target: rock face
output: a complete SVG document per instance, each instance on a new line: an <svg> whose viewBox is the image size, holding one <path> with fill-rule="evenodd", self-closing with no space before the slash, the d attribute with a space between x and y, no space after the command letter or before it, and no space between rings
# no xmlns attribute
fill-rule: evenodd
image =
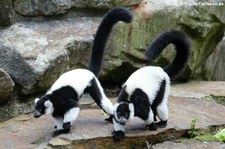
<svg viewBox="0 0 225 149"><path fill-rule="evenodd" d="M110 41L109 51L110 51L105 68L106 68L104 72L107 79L111 78L114 82L119 78L113 74L116 73L121 74L120 71L129 72L129 73L136 69L150 64L145 58L144 53L148 45L158 34L171 29L177 29L182 31L186 33L191 42L191 47L192 53L190 61L186 70L181 76L178 80L187 80L190 78L198 78L198 76L202 76L196 71L203 66L206 59L212 54L220 40L223 38L225 29L224 20L219 20L220 14L215 13L213 14L207 12L207 8L197 7L175 7L175 9L168 9L158 8L156 12L152 12L148 5L148 1L144 1L147 3L140 5L145 8L142 11L139 7L132 10L136 12L135 19L131 26L126 26L122 25L117 27L114 32ZM163 67L172 61L175 53L172 46L168 46L168 48L163 52L162 56L155 61L151 63L151 65L159 65ZM225 8L220 7L221 10ZM140 13L142 12L146 14ZM110 73L112 76L110 77Z"/></svg>
<svg viewBox="0 0 225 149"><path fill-rule="evenodd" d="M0 83L1 81L0 88L0 104L4 102L5 98L6 98L11 95L11 94L13 91L15 84L10 77L8 73L1 69L0 70Z"/></svg>
<svg viewBox="0 0 225 149"><path fill-rule="evenodd" d="M203 66L204 67L201 67L199 71L202 72L202 76L201 77L207 80L219 80L224 81L225 79L225 75L224 77L225 71L224 72L225 64L225 57L222 56L220 56L225 54L225 36L222 41L218 44L215 51L208 57Z"/></svg>
<svg viewBox="0 0 225 149"><path fill-rule="evenodd" d="M117 6L126 6L137 5L141 0L94 0L65 0L44 0L46 1L38 0L13 0L14 8L17 12L23 15L29 16L46 15L52 15L63 14L69 11L71 8L75 8L75 9L79 8L88 9L108 9Z"/></svg>
<svg viewBox="0 0 225 149"><path fill-rule="evenodd" d="M55 21L39 23L38 22L34 23L28 22L21 23L17 23L5 30L0 31L0 40L3 46L0 52L2 58L0 61L0 67L5 69L10 75L13 79L27 90L23 92L25 94L32 93L35 85L40 89L35 88L36 92L38 92L38 90L45 89L52 85L54 81L58 78L60 74L75 67L83 67L87 64L90 51L91 47L91 42L93 39L93 35L98 24L98 18L78 18L74 20L66 20L62 22Z"/></svg>
<svg viewBox="0 0 225 149"><path fill-rule="evenodd" d="M31 86L36 83L35 75L34 74L28 65L17 51L12 47L9 47L11 48L1 45L0 46L0 58L1 56L0 63L0 68L4 69L10 76L13 80L14 82L19 84L22 87L19 89L25 90L29 90L33 87Z"/></svg>

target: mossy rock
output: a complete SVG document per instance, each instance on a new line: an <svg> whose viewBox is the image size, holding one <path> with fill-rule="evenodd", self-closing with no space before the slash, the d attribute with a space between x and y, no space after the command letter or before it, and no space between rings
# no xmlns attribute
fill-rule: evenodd
<svg viewBox="0 0 225 149"><path fill-rule="evenodd" d="M185 70L176 80L183 81L187 80L190 78L195 78L198 73L195 71L202 66L207 58L210 56L215 49L217 45L222 38L225 30L225 26L223 22L215 15L207 12L206 9L198 7L193 7L182 9L166 10L155 12L150 18L144 14L139 14L135 13L134 19L133 23L129 25L122 23L117 24L114 29L110 39L108 48L108 52L106 56L106 62L103 71L103 80L107 82L107 78L114 78L114 82L120 80L121 78L112 77L115 75L119 76L123 74L123 78L127 78L131 74L131 70L133 71L144 66L151 65L155 65L163 67L172 62L175 52L174 47L170 45L164 51L159 58L154 61L150 61L146 59L144 54L148 45L150 44L153 39L157 37L160 33L174 29L179 30L185 33L188 37L191 43L191 47L192 53L188 65ZM124 68L122 72L118 68L122 67L125 63L128 67Z"/></svg>

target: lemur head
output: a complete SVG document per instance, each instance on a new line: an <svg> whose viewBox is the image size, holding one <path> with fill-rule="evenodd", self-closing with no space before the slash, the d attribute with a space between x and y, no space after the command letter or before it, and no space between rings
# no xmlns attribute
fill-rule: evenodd
<svg viewBox="0 0 225 149"><path fill-rule="evenodd" d="M54 110L52 102L50 101L44 96L45 97L40 98L36 98L35 101L35 108L34 117L37 118L38 118L44 114L49 115L47 114L52 114L52 113Z"/></svg>
<svg viewBox="0 0 225 149"><path fill-rule="evenodd" d="M127 121L131 120L132 118L133 120L134 114L134 107L132 103L124 102L119 102L121 103L117 103L115 104L114 113L114 117L115 121L122 125L125 125Z"/></svg>

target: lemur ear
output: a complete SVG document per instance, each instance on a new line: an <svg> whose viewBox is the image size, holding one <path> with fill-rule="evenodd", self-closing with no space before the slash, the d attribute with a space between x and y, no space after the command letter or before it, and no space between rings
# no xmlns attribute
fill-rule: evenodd
<svg viewBox="0 0 225 149"><path fill-rule="evenodd" d="M36 104L40 99L41 98L35 98L34 103Z"/></svg>
<svg viewBox="0 0 225 149"><path fill-rule="evenodd" d="M46 100L44 104L46 108L53 106L52 105L52 104L48 99L47 102Z"/></svg>

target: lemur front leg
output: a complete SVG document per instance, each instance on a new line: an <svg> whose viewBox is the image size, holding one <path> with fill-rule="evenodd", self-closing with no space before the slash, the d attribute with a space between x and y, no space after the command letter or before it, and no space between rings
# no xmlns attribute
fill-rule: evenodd
<svg viewBox="0 0 225 149"><path fill-rule="evenodd" d="M63 126L63 118L59 117L55 117L55 124L54 128L57 130L63 129L62 124Z"/></svg>
<svg viewBox="0 0 225 149"><path fill-rule="evenodd" d="M78 115L80 110L79 107L76 107L72 108L64 114L64 119L63 119L61 127L59 126L61 125L55 125L58 127L55 129L58 129L54 131L52 135L53 137L57 136L61 134L68 133L70 131L72 123L74 122ZM59 119L57 119L55 120L59 122Z"/></svg>
<svg viewBox="0 0 225 149"><path fill-rule="evenodd" d="M113 140L116 141L122 141L120 140L124 139L125 135L124 130L125 132L125 125L122 125L117 122L116 121L113 117L113 121L114 131L112 134L113 136Z"/></svg>

